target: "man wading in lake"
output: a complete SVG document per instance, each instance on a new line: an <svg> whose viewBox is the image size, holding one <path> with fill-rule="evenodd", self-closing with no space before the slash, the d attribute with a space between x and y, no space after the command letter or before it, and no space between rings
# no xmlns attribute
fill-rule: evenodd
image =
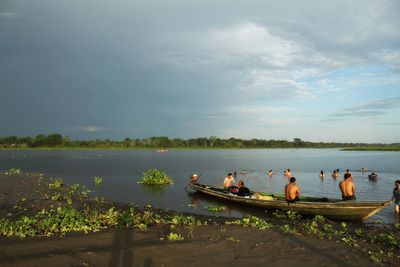
<svg viewBox="0 0 400 267"><path fill-rule="evenodd" d="M294 202L299 201L300 190L296 184L296 179L295 177L291 177L290 179L290 183L289 184L285 186L285 191L286 201L289 202Z"/></svg>
<svg viewBox="0 0 400 267"><path fill-rule="evenodd" d="M342 181L339 183L339 187L342 193L342 197L343 201L351 200L355 200L356 199L355 194L355 188L354 184L352 180L352 174L350 173L345 173L344 176L344 181Z"/></svg>

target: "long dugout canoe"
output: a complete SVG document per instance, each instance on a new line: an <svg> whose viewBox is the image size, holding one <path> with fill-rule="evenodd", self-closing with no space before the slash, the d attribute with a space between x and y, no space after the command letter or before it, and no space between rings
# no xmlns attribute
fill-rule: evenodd
<svg viewBox="0 0 400 267"><path fill-rule="evenodd" d="M205 194L211 196L240 204L264 208L265 209L273 209L292 210L302 215L309 216L321 215L329 219L341 221L359 221L367 219L391 203L391 200L385 201L343 201L338 199L334 199L307 197L300 197L299 201L292 203L286 201L283 195L267 194L262 193L263 198L242 197L227 192L221 188L216 187L209 185L188 183L188 187Z"/></svg>

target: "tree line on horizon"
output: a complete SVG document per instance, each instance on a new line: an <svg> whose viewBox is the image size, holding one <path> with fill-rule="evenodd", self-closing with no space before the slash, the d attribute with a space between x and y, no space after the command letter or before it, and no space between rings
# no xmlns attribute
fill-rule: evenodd
<svg viewBox="0 0 400 267"><path fill-rule="evenodd" d="M184 139L178 138L169 138L165 136L156 136L140 139L125 138L124 140L118 141L107 139L83 140L73 140L69 137L56 133L46 135L40 134L35 137L25 137L9 136L0 138L0 147L5 148L39 148L43 147L48 148L129 148L133 149L138 148L337 148L360 147L386 147L395 145L399 146L400 144L382 144L378 143L374 144L358 143L315 142L304 141L299 138L294 138L293 141L281 140L249 139L251 140L230 137L229 139L219 138L215 136Z"/></svg>

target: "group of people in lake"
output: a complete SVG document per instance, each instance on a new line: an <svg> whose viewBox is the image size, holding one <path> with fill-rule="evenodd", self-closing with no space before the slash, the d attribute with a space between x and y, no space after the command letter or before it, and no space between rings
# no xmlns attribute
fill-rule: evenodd
<svg viewBox="0 0 400 267"><path fill-rule="evenodd" d="M353 177L350 171L348 169L344 175L344 180L339 183L339 187L342 195L342 199L343 201L354 200L356 199L355 192L355 186L353 181ZM296 183L296 178L291 176L289 184L285 186L285 192L286 200L289 202L294 202L299 200L300 192L300 191ZM320 177L322 178L324 177L324 173L322 170L320 173ZM336 173L339 171L335 169Z"/></svg>
<svg viewBox="0 0 400 267"><path fill-rule="evenodd" d="M252 195L249 189L245 185L244 181L240 180L237 184L234 177L232 173L228 173L227 177L224 179L223 184L224 188L230 193L234 194L238 196L246 197L250 197ZM344 175L344 180L339 183L339 188L341 192L343 201L356 200L355 191L355 187L352 174L348 169ZM300 190L296 182L296 177L291 177L291 173L290 168L284 171L285 177L290 177L289 182L284 188L285 196L287 202L292 203L300 200ZM395 203L395 211L397 215L400 215L400 180L395 180L395 187L393 190L392 201L396 202ZM198 184L198 175L194 174L190 177L193 184ZM324 175L323 171L320 172L320 177ZM270 170L270 174L272 175L272 170ZM336 173L339 171L335 169Z"/></svg>
<svg viewBox="0 0 400 267"><path fill-rule="evenodd" d="M239 196L250 196L250 190L244 185L244 181L241 179L237 185L232 173L228 173L228 176L224 179L223 186L229 193L236 194ZM294 202L299 201L300 194L300 190L296 183L296 177L291 177L291 173L290 169L286 169L284 173L286 177L290 177L289 184L285 185L285 196L287 202ZM340 182L339 187L342 193L342 198L344 201L351 200L356 200L355 193L355 188L354 184L352 180L352 174L349 172L344 174L344 181Z"/></svg>

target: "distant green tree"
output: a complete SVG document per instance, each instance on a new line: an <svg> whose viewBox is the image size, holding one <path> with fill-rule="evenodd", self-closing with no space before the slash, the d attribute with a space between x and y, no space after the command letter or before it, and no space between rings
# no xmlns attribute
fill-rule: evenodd
<svg viewBox="0 0 400 267"><path fill-rule="evenodd" d="M62 143L62 139L63 141L62 135L58 134L59 133L55 133L47 136L45 140L45 145L51 147L60 146Z"/></svg>
<svg viewBox="0 0 400 267"><path fill-rule="evenodd" d="M3 142L5 142L3 143L7 146L16 146L18 142L18 138L15 136L7 136L9 137L5 137Z"/></svg>
<svg viewBox="0 0 400 267"><path fill-rule="evenodd" d="M37 135L34 141L34 146L39 147L45 146L46 144L46 136L44 134L40 134L38 135Z"/></svg>

